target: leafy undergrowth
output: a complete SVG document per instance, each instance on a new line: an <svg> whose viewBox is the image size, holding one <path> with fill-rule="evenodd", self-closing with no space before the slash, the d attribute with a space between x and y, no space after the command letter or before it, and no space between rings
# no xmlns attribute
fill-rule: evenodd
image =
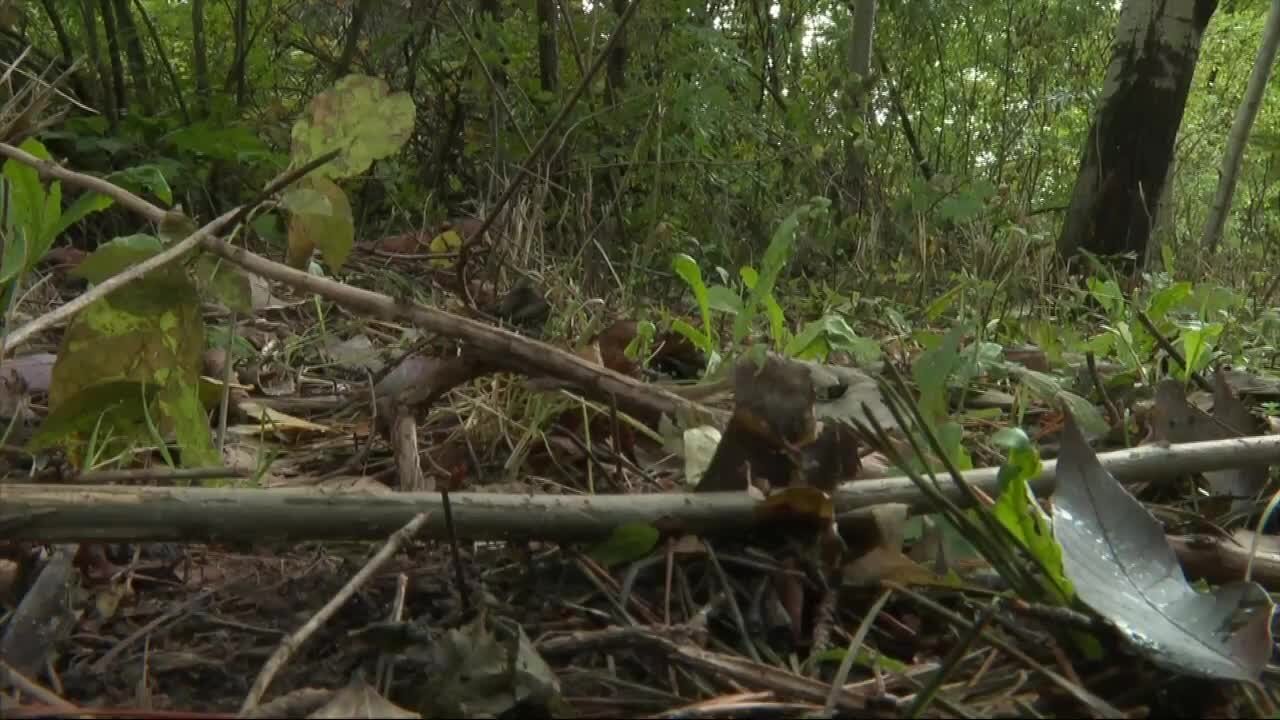
<svg viewBox="0 0 1280 720"><path fill-rule="evenodd" d="M1259 434L1280 391L1266 371L1217 372L1218 395L1186 390L1192 373L1224 359L1248 360L1262 346L1260 324L1211 322L1240 306L1212 306L1217 290L1166 282L1127 301L1104 282L1082 291L1078 320L1038 347L1000 324L983 339L965 323L941 326L943 300L921 315L882 297L856 302L916 330L883 337L858 336L859 311L827 306L812 323L793 323L757 281L738 292L722 285L668 336L670 313L648 311L656 326L598 354L662 358L658 337L684 337L726 366L752 342L839 366L878 368L879 348L893 347L913 381L919 432L896 436L934 444L921 456L902 441L863 451L857 479L938 470L1005 464L998 487L996 550L966 531L985 516L944 511L926 523L888 512L867 541L844 522L844 552L833 566L811 533L730 537L666 536L627 526L598 544L467 543L416 543L379 571L300 647L273 681L261 712L303 714L328 703L329 715L387 716L384 698L423 716L551 715L693 717L756 714L797 717L832 709L843 715L1070 715L1118 711L1192 717L1218 712L1266 712L1268 697L1207 678L1254 679L1270 655L1269 600L1257 585L1232 585L1230 574L1199 568L1195 577L1225 586L1211 603L1236 615L1231 633L1185 604L1198 593L1185 583L1175 595L1121 591L1117 579L1177 571L1172 546L1214 521L1236 528L1254 509L1196 493L1190 484L1147 482L1131 491L1154 504L1164 529L1093 460L1093 450L1060 437L1068 415L1102 450L1147 440L1181 442L1223 438L1215 423L1250 397ZM81 616L54 663L63 697L81 706L233 712L280 641L310 619L369 558L361 545L261 545L190 545L179 561L152 558L164 548L145 544L142 555L80 556L86 580ZM397 484L394 459L363 402L346 403L418 338L409 328L368 323L271 285L238 336L252 375L234 379L252 388L232 414L224 460L258 485L372 489ZM683 492L698 456L689 434L618 433L609 409L511 374L496 374L452 389L419 426L424 470L453 491L580 494ZM1025 487L1041 467L1040 453L1059 454L1058 482L1071 470L1113 494L1101 507L1091 493L1046 517ZM544 282L552 317L534 332L560 347L580 347L603 322L565 298L576 290ZM395 269L371 269L360 285L430 284L429 275L405 262ZM85 470L156 463L162 455L132 445ZM1243 482L1255 496L1267 479L1224 471L1208 476L1207 493ZM762 308L761 336L730 327L753 303ZM1178 356L1159 347L1138 314L1168 332ZM204 375L218 378L221 337L212 336ZM831 513L830 499L815 510L793 495L787 502L805 516ZM889 401L881 411L846 419L888 418L909 408ZM246 410L273 407L270 428ZM1266 564L1255 567L1255 579L1272 587ZM681 277L693 277L686 258L675 263ZM1061 546L1043 541L1051 521ZM1102 536L1113 553L1090 553ZM964 297L962 284L942 296ZM1083 538L1065 542L1062 527Z"/></svg>
<svg viewBox="0 0 1280 720"><path fill-rule="evenodd" d="M38 319L190 240L197 227L179 211L144 207L158 233L115 237L51 270L42 264L62 231L117 201L84 192L64 209L60 186L30 166L52 155L34 139L6 151L5 186L17 199L0 271L22 353L0 364L7 500L23 511L3 514L6 680L22 697L0 696L6 717L81 708L332 716L777 716L1274 715L1270 590L1280 584L1280 561L1269 526L1280 383L1274 368L1280 321L1268 295L1155 273L1122 283L1101 263L1079 284L1053 266L1043 236L992 244L980 232L931 258L896 257L835 273L802 256L804 234L829 221L826 198L799 203L775 226L756 262L730 270L678 251L657 278L618 277L609 298L591 297L584 262L548 259L542 206L549 187L530 188L503 209L501 243L481 238L474 217L358 242L350 200L340 185L407 140L413 102L374 79L350 75L316 98L293 127L292 170L235 225L267 259L256 266L216 242L90 303L61 327ZM188 540L182 551L157 543L112 548L91 541L121 536ZM396 534L385 509L409 492L438 512L415 516L399 505ZM278 538L346 535L388 544L284 543ZM29 539L86 540L43 557ZM306 526L310 513L338 505L351 515ZM263 497L286 498L275 516L262 515ZM67 629L63 635L26 631L45 622ZM288 231L262 232L268 213ZM76 481L74 490L28 484Z"/></svg>

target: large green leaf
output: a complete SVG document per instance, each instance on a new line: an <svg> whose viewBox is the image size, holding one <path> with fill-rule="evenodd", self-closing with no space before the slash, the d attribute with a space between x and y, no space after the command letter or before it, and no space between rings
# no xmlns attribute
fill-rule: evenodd
<svg viewBox="0 0 1280 720"><path fill-rule="evenodd" d="M306 191L324 199L329 207L309 207L293 212L290 217L288 243L288 263L293 267L301 269L307 267L313 250L318 247L331 270L336 271L342 267L354 244L354 227L350 204L343 190L326 177L312 175L299 181L295 191Z"/></svg>
<svg viewBox="0 0 1280 720"><path fill-rule="evenodd" d="M154 388L155 402L151 416L162 433L172 432L182 451L182 463L187 466L212 466L219 462L197 392L204 348L204 331L198 295L182 268L162 268L91 304L75 317L66 332L55 364L49 394L51 416L85 411L86 401L78 398L99 399L95 386L122 382ZM43 443L58 442L75 445L83 441L83 424L75 423L64 426L55 425L43 435ZM133 413L115 414L105 418L125 437L139 438Z"/></svg>
<svg viewBox="0 0 1280 720"><path fill-rule="evenodd" d="M150 235L138 234L114 239L101 245L75 268L71 274L97 284L123 271L160 253L163 249L158 239Z"/></svg>
<svg viewBox="0 0 1280 720"><path fill-rule="evenodd" d="M346 178L365 172L374 161L395 154L408 139L414 126L415 108L411 97L405 92L390 93L388 84L381 79L362 75L349 75L339 80L331 89L317 95L308 106L307 112L292 128L292 160L299 165L333 150L342 152L337 158L316 170L316 174L333 178Z"/></svg>

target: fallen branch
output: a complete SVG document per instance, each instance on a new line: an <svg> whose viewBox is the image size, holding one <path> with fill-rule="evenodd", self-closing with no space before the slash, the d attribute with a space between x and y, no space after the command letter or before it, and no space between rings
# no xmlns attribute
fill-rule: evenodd
<svg viewBox="0 0 1280 720"><path fill-rule="evenodd" d="M197 244L255 274L320 296L364 314L386 320L411 322L421 328L472 345L485 359L506 370L531 375L544 375L572 382L591 398L608 404L614 396L620 408L641 416L646 422L655 422L661 414L724 424L728 413L712 410L677 395L594 364L559 348L460 316L311 275L235 247L214 236L232 220L243 217L247 206L229 211L173 247L126 272L113 277L65 305L20 327L5 339L0 355L40 330L58 323L104 295L152 270L183 255ZM0 154L35 167L40 175L104 194L158 225L168 213L163 209L103 179L79 173L43 160L10 145L0 143Z"/></svg>
<svg viewBox="0 0 1280 720"><path fill-rule="evenodd" d="M647 422L655 422L662 413L674 417L699 418L704 421L722 423L727 419L727 413L710 409L670 392L593 363L557 347L496 327L436 309L408 302L294 269L214 238L206 238L202 247L249 272L325 298L356 312L387 321L406 321L432 333L456 339L476 349L483 359L509 371L535 376L544 375L571 382L592 399L607 403L614 396L620 408L637 415Z"/></svg>
<svg viewBox="0 0 1280 720"><path fill-rule="evenodd" d="M0 359L12 348L16 347L34 335L55 326L68 319L94 302L156 269L182 258L198 246L204 240L223 230L239 212L238 208L223 214L181 241L142 262L99 283L72 300L28 322L5 336L0 351ZM0 154L8 147L0 145Z"/></svg>
<svg viewBox="0 0 1280 720"><path fill-rule="evenodd" d="M286 541L384 538L418 513L444 512L439 493L326 492L303 487L283 490L0 484L0 538L47 542L104 541ZM761 522L756 503L746 493L730 492L576 496L469 493L449 494L458 537L469 539L583 541L603 538L624 523L650 523L669 533L687 532L710 536L742 534ZM1123 482L1140 482L1258 463L1280 463L1280 436L1264 436L1117 451L1098 455L1104 467ZM834 496L837 512L854 517L881 503L903 503L917 513L933 511L908 477L852 481L839 486ZM966 480L989 495L999 493L996 467L966 473ZM1056 461L1049 461L1032 486L1041 497L1052 493L1056 479ZM445 540L445 525L435 522L424 529L424 536ZM941 490L958 503L964 503L956 487L948 482Z"/></svg>

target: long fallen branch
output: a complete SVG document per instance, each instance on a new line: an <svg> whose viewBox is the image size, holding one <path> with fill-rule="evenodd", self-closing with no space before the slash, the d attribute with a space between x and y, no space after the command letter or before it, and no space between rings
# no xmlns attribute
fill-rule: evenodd
<svg viewBox="0 0 1280 720"><path fill-rule="evenodd" d="M659 415L694 418L722 425L728 415L592 363L560 348L450 313L315 276L233 246L212 234L233 217L243 217L243 208L221 216L181 242L127 272L109 279L76 300L15 330L5 342L4 350L14 347L35 332L51 325L51 315L69 316L86 304L162 265L180 257L197 244L248 271L304 291L311 292L364 314L385 320L411 322L418 327L472 345L486 359L510 371L531 375L544 375L571 382L592 399L608 404L615 400L620 408L655 422ZM12 146L0 142L0 155L33 166L41 175L112 197L118 202L156 224L164 221L167 211L103 179L79 173L38 158Z"/></svg>
<svg viewBox="0 0 1280 720"><path fill-rule="evenodd" d="M50 542L96 541L175 541L198 542L273 540L382 539L420 513L443 513L440 496L434 493L325 492L307 488L283 490L0 484L0 538ZM740 534L760 523L755 502L743 492L581 496L450 493L451 508L458 535L470 539L580 541L604 538L623 523L650 523L665 531L710 534ZM1114 476L1125 482L1148 481L1251 464L1280 463L1280 436L1262 436L1160 447L1154 446L1099 454L1099 460ZM917 513L931 510L913 483L906 477L861 480L842 484L834 495L838 512L853 516L878 503L904 503ZM991 495L998 492L997 468L988 468L966 474L967 481ZM1048 461L1032 487L1043 496L1053 492L1057 461ZM444 540L443 522L426 526L424 535ZM941 489L956 502L964 502L954 485L948 482Z"/></svg>

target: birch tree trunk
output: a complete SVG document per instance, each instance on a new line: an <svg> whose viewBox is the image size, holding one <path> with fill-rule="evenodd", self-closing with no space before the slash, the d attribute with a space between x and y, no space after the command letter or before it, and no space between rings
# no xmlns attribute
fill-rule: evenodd
<svg viewBox="0 0 1280 720"><path fill-rule="evenodd" d="M1272 0L1262 39L1246 90L1231 128L1219 173L1219 181L1212 206L1201 237L1202 246L1210 253L1216 252L1230 207L1247 139L1258 112L1280 44L1280 0Z"/></svg>
<svg viewBox="0 0 1280 720"><path fill-rule="evenodd" d="M1132 273L1144 259L1161 198L1196 64L1204 30L1217 6L1217 0L1126 0L1121 8L1101 99L1088 133L1069 209L1057 245L1060 255L1071 260L1082 250L1103 256L1125 256L1122 266Z"/></svg>

